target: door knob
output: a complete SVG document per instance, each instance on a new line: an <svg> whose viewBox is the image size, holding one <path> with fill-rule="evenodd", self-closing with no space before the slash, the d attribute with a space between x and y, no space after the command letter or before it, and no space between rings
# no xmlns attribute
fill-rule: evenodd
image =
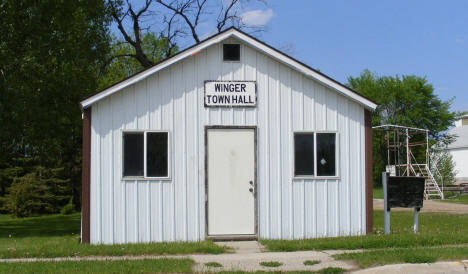
<svg viewBox="0 0 468 274"><path fill-rule="evenodd" d="M252 192L253 192L253 188L249 188L249 191Z"/></svg>
<svg viewBox="0 0 468 274"><path fill-rule="evenodd" d="M250 185L253 185L253 181L249 181Z"/></svg>

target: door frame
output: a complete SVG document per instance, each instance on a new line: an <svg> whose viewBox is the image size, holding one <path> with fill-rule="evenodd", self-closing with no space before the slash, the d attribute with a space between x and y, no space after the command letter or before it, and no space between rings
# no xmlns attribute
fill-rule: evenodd
<svg viewBox="0 0 468 274"><path fill-rule="evenodd" d="M226 240L258 240L258 214L257 183L257 126L230 126L214 125L212 126L206 126L204 131L205 135L205 155L204 159L205 163L205 238L208 239L221 241ZM212 129L246 129L253 130L254 134L254 234L238 234L216 235L208 235L208 224L209 220L208 209L209 204L208 193L208 152L208 130Z"/></svg>

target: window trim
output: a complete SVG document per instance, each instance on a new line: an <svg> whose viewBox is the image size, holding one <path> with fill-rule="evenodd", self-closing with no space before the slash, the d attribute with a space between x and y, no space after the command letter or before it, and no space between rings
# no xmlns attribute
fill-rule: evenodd
<svg viewBox="0 0 468 274"><path fill-rule="evenodd" d="M154 181L171 180L172 163L171 158L171 135L169 130L121 130L121 151L120 155L121 161L121 181L135 181L139 180L150 181ZM147 172L147 133L167 133L167 162L168 160L167 167L168 175L165 177L150 177L146 176ZM144 156L143 161L144 169L143 176L124 176L123 172L124 170L124 160L123 153L124 145L123 138L125 133L142 133L144 141L143 146L143 152Z"/></svg>
<svg viewBox="0 0 468 274"><path fill-rule="evenodd" d="M340 167L339 162L340 164L339 151L339 132L335 130L297 130L293 131L291 141L291 160L292 164L291 165L291 169L292 179L295 180L312 179L316 180L321 179L340 179L340 175L339 173ZM314 175L295 175L295 140L294 136L297 134L308 134L313 133L314 137ZM323 176L317 175L317 133L334 133L335 135L335 176Z"/></svg>
<svg viewBox="0 0 468 274"><path fill-rule="evenodd" d="M223 42L222 45L220 52L222 62L231 63L240 63L242 59L243 51L243 47L242 43L228 42L227 40L224 44ZM226 44L238 44L239 46L239 60L224 60L224 45Z"/></svg>

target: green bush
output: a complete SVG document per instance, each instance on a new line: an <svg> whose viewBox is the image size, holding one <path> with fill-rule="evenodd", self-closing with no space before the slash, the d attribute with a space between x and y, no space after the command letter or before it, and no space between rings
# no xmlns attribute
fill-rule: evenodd
<svg viewBox="0 0 468 274"><path fill-rule="evenodd" d="M41 197L44 193L44 189L42 185L37 184L37 182L35 174L28 174L24 176L15 179L9 189L9 194L5 197L4 204L5 209L12 215L16 217L23 217L30 216L34 214L38 213L42 210L49 210L48 206Z"/></svg>
<svg viewBox="0 0 468 274"><path fill-rule="evenodd" d="M72 200L70 200L70 202L63 207L60 211L61 214L63 215L67 215L75 213L75 206L72 202Z"/></svg>
<svg viewBox="0 0 468 274"><path fill-rule="evenodd" d="M3 198L1 203L4 210L15 217L24 217L42 214L53 213L58 213L70 198L70 185L68 179L63 179L61 173L64 168L45 168L41 166L34 166L30 172L13 178L13 182L7 190L7 195Z"/></svg>

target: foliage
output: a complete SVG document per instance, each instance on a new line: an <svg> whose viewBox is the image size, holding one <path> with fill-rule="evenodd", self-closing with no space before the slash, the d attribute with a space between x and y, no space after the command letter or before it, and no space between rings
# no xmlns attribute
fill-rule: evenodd
<svg viewBox="0 0 468 274"><path fill-rule="evenodd" d="M146 33L150 29L160 34L159 37L165 37L164 42L165 56L169 57L173 51L174 47L192 38L195 43L200 43L203 37L207 33L202 33L207 29L215 29L218 33L232 26L239 28L246 28L254 32L263 30L262 26L245 24L241 13L251 1L247 0L204 1L185 0L159 1L144 1L144 3L137 1L109 0L109 10L115 24L125 42L134 49L134 53L130 57L137 61L145 68L151 67L154 63L149 57L142 44L142 38ZM257 1L266 5L266 0L257 0ZM152 16L155 14L159 16Z"/></svg>
<svg viewBox="0 0 468 274"><path fill-rule="evenodd" d="M2 199L3 203L3 209L7 212L16 217L24 217L36 214L56 212L66 203L67 199L73 199L70 196L70 180L63 177L63 168L45 168L41 166L35 166L31 168L24 170L20 174L20 170L25 168L18 168L15 173L17 176L13 178L13 182L8 189L8 194ZM35 162L30 159L22 162Z"/></svg>
<svg viewBox="0 0 468 274"><path fill-rule="evenodd" d="M194 261L187 258L180 259L170 258L162 258L160 259L123 260L117 261L73 261L51 262L28 262L6 263L0 264L0 272L3 273L190 273Z"/></svg>
<svg viewBox="0 0 468 274"><path fill-rule="evenodd" d="M455 183L455 177L457 173L455 169L455 163L451 154L446 150L433 150L431 153L431 166L432 170L431 170L434 175L436 180L439 184L444 186L449 185Z"/></svg>
<svg viewBox="0 0 468 274"><path fill-rule="evenodd" d="M105 88L144 69L144 68L134 57L136 53L134 48L127 43L114 37L111 48L105 68L99 80L99 89ZM158 35L153 32L147 32L142 37L141 42L142 50L152 63L157 63L166 58L166 38ZM178 51L178 47L176 45L171 49L170 56L174 55Z"/></svg>
<svg viewBox="0 0 468 274"><path fill-rule="evenodd" d="M339 249L350 250L359 249L415 247L424 247L453 244L468 244L468 214L421 213L419 215L419 234L412 233L413 212L392 212L391 229L391 234L383 235L383 211L374 211L374 234L363 236L348 236L337 238L320 238L296 240L270 240L262 239L261 243L266 246L269 251L284 252L306 250L324 250Z"/></svg>
<svg viewBox="0 0 468 274"><path fill-rule="evenodd" d="M73 203L73 199L71 198L69 202L69 203L62 207L61 211L60 209L60 214L64 215L68 215L74 213L75 211L75 205Z"/></svg>
<svg viewBox="0 0 468 274"><path fill-rule="evenodd" d="M362 95L376 102L378 106L372 120L372 126L387 124L393 124L428 129L430 138L435 142L440 140L444 141L448 141L449 137L445 131L453 124L458 113L450 111L452 100L447 101L443 101L434 94L434 88L425 78L412 75L408 76L380 76L373 74L368 70L364 70L359 77L349 77L347 85ZM379 185L381 181L381 172L385 170L385 166L387 161L386 154L386 145L381 131L374 131L373 142L374 178L374 184ZM420 154L426 153L421 150Z"/></svg>
<svg viewBox="0 0 468 274"><path fill-rule="evenodd" d="M0 74L0 196L4 196L12 183L16 182L13 189L22 193L33 190L33 181L42 180L37 175L38 170L34 168L29 169L25 163L32 159L38 159L36 164L45 170L62 169L61 173L69 180L69 195L73 195L75 204L79 202L81 164L81 117L79 102L95 92L97 85L98 71L103 65L109 50L109 40L108 29L110 21L106 4L103 0L73 1L55 0L33 1L20 0L16 1L0 1ZM21 179L26 174L33 174ZM40 200L32 203L42 203ZM42 207L41 212L48 207Z"/></svg>

